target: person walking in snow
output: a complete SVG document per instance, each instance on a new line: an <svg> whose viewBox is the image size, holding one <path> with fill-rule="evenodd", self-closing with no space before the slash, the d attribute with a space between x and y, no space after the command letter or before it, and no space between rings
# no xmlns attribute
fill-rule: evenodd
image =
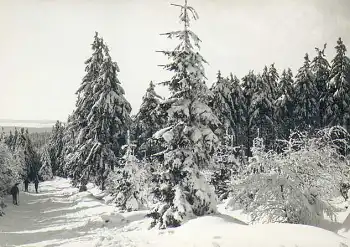
<svg viewBox="0 0 350 247"><path fill-rule="evenodd" d="M25 192L28 192L29 180L27 177L24 181L25 188Z"/></svg>
<svg viewBox="0 0 350 247"><path fill-rule="evenodd" d="M38 192L38 187L39 181L37 176L34 181L35 186L35 190L37 194Z"/></svg>
<svg viewBox="0 0 350 247"><path fill-rule="evenodd" d="M11 189L11 191L10 191L12 195L13 200L13 204L16 205L18 205L19 189L18 187L19 183L16 183Z"/></svg>

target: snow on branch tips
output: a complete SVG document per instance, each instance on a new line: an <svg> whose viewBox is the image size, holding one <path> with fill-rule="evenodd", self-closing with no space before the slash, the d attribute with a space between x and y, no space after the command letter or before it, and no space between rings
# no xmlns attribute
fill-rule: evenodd
<svg viewBox="0 0 350 247"><path fill-rule="evenodd" d="M172 51L162 51L171 62L162 68L175 73L171 79L162 84L168 86L171 94L167 111L167 121L166 126L154 134L154 138L163 138L167 144L165 151L161 152L164 158L160 173L156 180L157 185L153 192L159 198L159 204L155 206L149 215L154 219L152 226L157 226L161 228L178 226L190 218L216 212L216 197L213 189L204 178L201 170L210 164L213 152L218 143L218 139L213 132L220 122L207 104L210 93L205 83L205 76L203 63L207 61L194 49L199 47L200 40L190 29L190 18L198 19L198 15L194 9L188 5L186 0L184 5L173 5L181 8L180 21L184 23L184 29L164 34L170 38L176 38L180 40L179 45ZM191 41L196 45L192 46Z"/></svg>
<svg viewBox="0 0 350 247"><path fill-rule="evenodd" d="M252 156L249 160L248 165L241 176L240 182L233 189L233 196L228 204L230 206L242 205L247 213L251 214L253 221L264 222L281 222L314 225L318 225L319 221L325 214L332 218L337 210L328 202L333 198L340 195L341 183L350 179L347 163L342 154L347 147L349 135L344 128L336 126L322 130L313 135L302 133L291 133L289 140L280 141L285 145L281 154L273 151L265 151L264 145L261 138L256 138L252 150Z"/></svg>

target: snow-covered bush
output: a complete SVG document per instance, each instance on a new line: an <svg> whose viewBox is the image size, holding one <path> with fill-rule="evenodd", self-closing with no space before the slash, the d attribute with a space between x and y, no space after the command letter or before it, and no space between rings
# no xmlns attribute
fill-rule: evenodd
<svg viewBox="0 0 350 247"><path fill-rule="evenodd" d="M116 168L115 170L110 173L107 179L107 190L111 195L115 197L114 201L116 204L116 206L122 210L132 211L139 210L147 206L147 199L145 191L147 191L148 186L150 178L150 173L148 173L144 164L139 161L133 154L132 149L132 145L127 144L126 148L126 152L121 161L121 167ZM128 142L129 144L129 137Z"/></svg>
<svg viewBox="0 0 350 247"><path fill-rule="evenodd" d="M6 144L0 142L0 216L4 214L3 209L6 205L4 204L3 197L5 195L10 191L11 186L12 186L21 179L21 174L23 174L23 167L19 161L18 157L16 158L10 151Z"/></svg>
<svg viewBox="0 0 350 247"><path fill-rule="evenodd" d="M231 189L231 180L240 173L240 171L242 168L242 160L241 162L242 149L240 146L236 147L233 147L231 142L225 142L225 136L224 141L218 148L216 152L213 157L213 172L210 179L210 183L214 186L216 193L220 200L226 199Z"/></svg>
<svg viewBox="0 0 350 247"><path fill-rule="evenodd" d="M6 194L11 187L12 186L13 186L15 182L19 181L21 178L20 174L23 174L23 168L19 162L19 157L15 157L10 151L6 145L2 143L0 143L0 196Z"/></svg>
<svg viewBox="0 0 350 247"><path fill-rule="evenodd" d="M279 154L272 151L265 152L262 139L256 137L252 150L253 156L249 161L248 165L244 171L242 178L235 186L232 200L228 204L229 207L240 203L246 212L252 215L252 221L267 222L279 222L296 223L312 225L317 225L320 219L326 214L332 218L336 209L329 204L328 201L339 194L340 182L349 180L346 173L349 169L343 157L338 151L339 142L345 143L333 137L342 132L347 132L338 126L318 132L315 136L310 137L305 133L293 133L288 141L284 141L285 147L283 152Z"/></svg>

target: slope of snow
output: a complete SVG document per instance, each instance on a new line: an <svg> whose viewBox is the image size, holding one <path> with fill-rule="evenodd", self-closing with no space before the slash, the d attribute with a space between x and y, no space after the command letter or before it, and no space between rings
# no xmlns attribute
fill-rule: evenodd
<svg viewBox="0 0 350 247"><path fill-rule="evenodd" d="M9 207L5 208L6 215L0 218L0 246L62 246L66 247L85 246L89 247L148 246L162 247L167 246L229 247L283 247L345 247L350 245L347 234L343 237L333 232L319 228L307 226L285 224L247 225L243 214L241 221L234 218L222 209L218 210L224 214L212 216L207 216L192 220L178 228L164 230L148 229L151 220L144 217L149 211L132 212L120 214L111 206L105 205L102 200L97 200L95 196L101 199L102 193L89 184L89 191L80 193L77 189L71 187L68 180L60 178L39 184L39 194L35 194L31 185L29 193L20 192L20 206L12 206L10 197L4 198ZM235 215L240 215L236 211Z"/></svg>

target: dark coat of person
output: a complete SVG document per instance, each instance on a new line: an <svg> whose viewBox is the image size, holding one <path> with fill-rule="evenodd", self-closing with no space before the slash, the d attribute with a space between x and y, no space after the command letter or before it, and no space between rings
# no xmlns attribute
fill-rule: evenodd
<svg viewBox="0 0 350 247"><path fill-rule="evenodd" d="M29 180L27 177L24 181L25 188L25 192L28 192Z"/></svg>
<svg viewBox="0 0 350 247"><path fill-rule="evenodd" d="M34 181L34 182L36 193L38 193L38 187L39 181L37 177Z"/></svg>
<svg viewBox="0 0 350 247"><path fill-rule="evenodd" d="M10 191L12 195L13 200L13 204L16 205L18 205L18 201L19 191L18 184L20 183L16 183L11 189L11 191Z"/></svg>

